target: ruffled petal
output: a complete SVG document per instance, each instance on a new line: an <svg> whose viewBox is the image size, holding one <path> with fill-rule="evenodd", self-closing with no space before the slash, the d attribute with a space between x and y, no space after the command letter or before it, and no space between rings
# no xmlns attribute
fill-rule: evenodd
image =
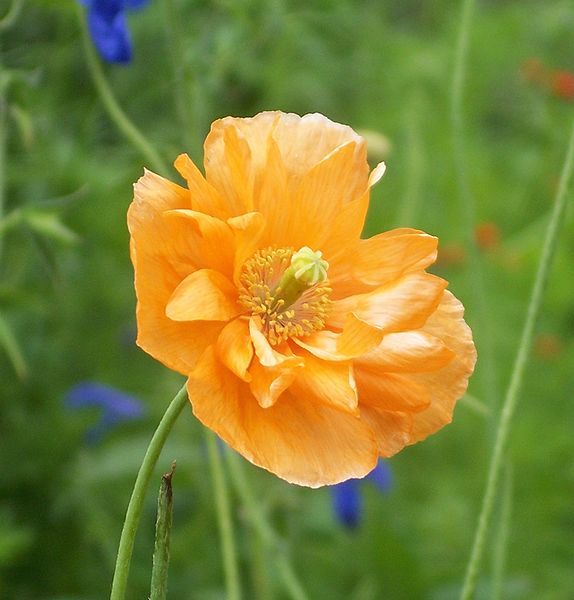
<svg viewBox="0 0 574 600"><path fill-rule="evenodd" d="M233 121L228 118L214 122L205 143L205 156L204 163L207 181L211 184L226 201L227 216L230 217L253 211L253 189L256 172L252 167L252 158L250 146L244 135L234 125Z"/></svg>
<svg viewBox="0 0 574 600"><path fill-rule="evenodd" d="M292 483L313 487L336 483L354 477L363 477L375 467L378 458L377 445L370 428L360 419L322 403L314 403L294 396L288 391L271 407L263 409L252 395L248 385L233 377L217 359L213 348L208 348L189 377L188 390L194 413L202 423L213 430L232 447L253 463Z"/></svg>
<svg viewBox="0 0 574 600"><path fill-rule="evenodd" d="M348 316L342 332L338 333L325 329L302 338L294 338L293 342L316 357L328 361L346 361L363 355L374 349L380 342L384 335L381 330L358 319L352 313Z"/></svg>
<svg viewBox="0 0 574 600"><path fill-rule="evenodd" d="M189 236L189 231L193 227L193 243L188 244L188 253L186 258L191 260L201 268L213 269L219 271L228 277L232 277L234 260L234 233L227 223L209 215L201 212L184 209L178 209L165 212L165 218L171 218L182 222L189 221L185 226L185 234Z"/></svg>
<svg viewBox="0 0 574 600"><path fill-rule="evenodd" d="M358 169L354 159L356 151L356 143L351 141L335 149L303 175L290 195L289 201L280 212L274 211L276 221L272 223L268 218L271 239L278 245L288 245L297 248L308 246L314 249L324 249L331 235L331 227L344 205L364 193L367 186L367 173L365 169Z"/></svg>
<svg viewBox="0 0 574 600"><path fill-rule="evenodd" d="M268 224L266 243L300 247L306 245L319 249L328 242L333 223L345 205L351 203L364 196L369 184L365 141L348 127L334 123L325 117L316 114L301 116L276 112L266 112L249 119L225 118L214 123L205 143L205 166L207 180L227 202L228 216L234 216L255 210L262 213ZM349 238L355 231L337 226L338 235L342 236L349 230Z"/></svg>
<svg viewBox="0 0 574 600"><path fill-rule="evenodd" d="M258 360L265 367L273 367L281 365L292 358L293 354L288 345L284 344L273 348L262 331L261 322L258 317L252 317L249 321L249 330L251 338Z"/></svg>
<svg viewBox="0 0 574 600"><path fill-rule="evenodd" d="M356 253L351 259L352 277L370 286L378 286L413 271L422 271L436 260L437 253L438 239L421 231L406 228L392 230L375 236L366 240L360 240Z"/></svg>
<svg viewBox="0 0 574 600"><path fill-rule="evenodd" d="M383 372L368 368L359 360L354 362L355 376L361 406L366 405L387 411L396 412L419 412L430 406L430 395L427 388L404 375Z"/></svg>
<svg viewBox="0 0 574 600"><path fill-rule="evenodd" d="M454 358L443 367L435 371L411 374L413 381L426 387L430 396L431 404L427 409L413 416L413 427L409 443L414 443L427 437L451 421L455 403L465 392L476 361L476 351L472 338L472 332L463 319L464 309L461 303L449 292L445 290L440 306L423 327L424 332L440 339L454 354Z"/></svg>
<svg viewBox="0 0 574 600"><path fill-rule="evenodd" d="M174 290L184 278L199 267L196 261L198 257L194 249L199 237L196 226L190 221L167 218L165 211L190 208L187 190L147 170L134 187L134 199L128 211L128 225L131 235L130 252L135 272L135 285L138 302L136 312L138 328L137 342L140 347L170 368L185 374L193 368L198 357L208 345L215 341L221 325L210 323L180 323L170 320L165 313L167 304Z"/></svg>
<svg viewBox="0 0 574 600"><path fill-rule="evenodd" d="M390 283L366 294L360 294L333 302L332 308L328 318L327 326L331 328L338 328L342 329L348 316L351 312L359 319L387 333L404 330L416 329L422 326L439 304L442 294L448 282L440 278L425 272L414 272L406 275Z"/></svg>
<svg viewBox="0 0 574 600"><path fill-rule="evenodd" d="M351 362L328 362L317 358L306 352L304 368L299 370L292 388L292 394L302 399L313 401L317 400L331 406L358 416L358 402L357 391Z"/></svg>
<svg viewBox="0 0 574 600"><path fill-rule="evenodd" d="M365 173L365 180L361 187L365 187L368 176L368 164L366 160L366 145L364 139L353 131L350 127L336 123L320 114L308 114L301 117L295 114L287 113L282 113L274 129L274 137L280 150L283 161L289 173L301 176L306 173L315 165L336 149L350 142L356 143L353 164Z"/></svg>
<svg viewBox="0 0 574 600"><path fill-rule="evenodd" d="M248 371L254 354L253 344L252 344L247 320L240 318L232 321L225 326L218 337L216 348L218 357L225 366L229 368L231 372L241 379L248 382L252 379Z"/></svg>
<svg viewBox="0 0 574 600"><path fill-rule="evenodd" d="M393 412L387 411L377 407L360 404L361 420L368 424L375 436L380 456L385 457L389 457L395 454L401 450L409 443L411 434L413 417L410 413Z"/></svg>
<svg viewBox="0 0 574 600"><path fill-rule="evenodd" d="M259 404L263 408L269 408L275 404L283 392L289 388L295 379L299 370L303 367L303 361L300 357L292 356L282 362L270 367L263 366L258 360L254 360L249 372L251 378L250 385L250 389Z"/></svg>
<svg viewBox="0 0 574 600"><path fill-rule="evenodd" d="M174 291L166 306L166 316L175 321L228 321L238 315L240 311L237 301L237 291L231 282L223 275L216 271L208 269L201 269L192 273L183 280Z"/></svg>
<svg viewBox="0 0 574 600"><path fill-rule="evenodd" d="M180 154L174 163L175 167L181 175L187 182L190 198L191 207L197 211L209 214L220 219L226 219L229 215L228 207L225 200L211 184L205 179L203 175L192 161L187 154Z"/></svg>
<svg viewBox="0 0 574 600"><path fill-rule="evenodd" d="M241 270L246 260L250 258L261 245L260 241L264 231L265 223L263 216L259 213L254 212L231 218L227 221L234 235L235 252L234 259L234 283L239 286L239 278Z"/></svg>
<svg viewBox="0 0 574 600"><path fill-rule="evenodd" d="M380 344L374 349L360 358L360 363L367 368L375 369L382 372L425 372L434 371L447 365L455 355L440 338L429 334L422 330L386 334Z"/></svg>

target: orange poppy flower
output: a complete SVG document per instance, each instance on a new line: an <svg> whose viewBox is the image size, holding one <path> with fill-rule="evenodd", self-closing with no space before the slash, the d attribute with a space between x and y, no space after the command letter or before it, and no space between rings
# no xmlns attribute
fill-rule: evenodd
<svg viewBox="0 0 574 600"><path fill-rule="evenodd" d="M302 116L267 111L252 118L225 118L215 122L205 142L205 177L184 153L174 163L187 184L185 188L148 171L135 185L135 197L128 214L137 298L138 344L152 356L188 377L188 390L195 416L247 459L290 482L315 487L365 475L375 467L379 456L388 457L450 423L455 402L465 391L476 357L470 329L463 320L463 306L446 288L448 282L424 271L437 257L437 238L407 227L386 232L365 240L359 239L368 207L370 187L384 175L383 163L369 173L365 141L351 129L317 114Z"/></svg>

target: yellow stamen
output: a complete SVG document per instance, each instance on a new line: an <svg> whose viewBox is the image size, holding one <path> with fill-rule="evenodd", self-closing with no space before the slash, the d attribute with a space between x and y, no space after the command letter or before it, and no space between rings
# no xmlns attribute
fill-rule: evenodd
<svg viewBox="0 0 574 600"><path fill-rule="evenodd" d="M323 329L330 304L329 296L332 290L328 285L327 276L328 263L323 259L320 251L314 252L307 246L295 253L292 248L277 248L269 247L259 251L244 264L241 272L239 301L250 314L260 316L263 326L263 331L271 344L276 345L292 337L304 337L315 331Z"/></svg>

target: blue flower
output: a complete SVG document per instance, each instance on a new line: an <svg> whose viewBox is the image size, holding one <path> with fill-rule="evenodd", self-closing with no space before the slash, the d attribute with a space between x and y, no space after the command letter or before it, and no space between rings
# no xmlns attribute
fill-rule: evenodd
<svg viewBox="0 0 574 600"><path fill-rule="evenodd" d="M135 420L141 418L145 412L141 401L112 387L92 382L83 382L72 388L65 397L65 405L72 409L80 409L88 407L96 407L101 409L101 415L97 423L86 432L86 440L88 444L94 445L101 441L106 433L121 422Z"/></svg>
<svg viewBox="0 0 574 600"><path fill-rule="evenodd" d="M87 16L88 28L94 44L103 60L112 63L126 64L130 62L132 57L132 46L125 13L126 9L136 9L144 6L151 0L79 0L79 2L87 7Z"/></svg>
<svg viewBox="0 0 574 600"><path fill-rule="evenodd" d="M362 480L356 479L351 479L336 485L331 488L334 513L336 517L345 527L352 528L356 528L360 523L362 512L362 500L361 487L365 481L371 481L384 493L388 492L392 485L392 476L389 466L384 461L380 461L375 469Z"/></svg>

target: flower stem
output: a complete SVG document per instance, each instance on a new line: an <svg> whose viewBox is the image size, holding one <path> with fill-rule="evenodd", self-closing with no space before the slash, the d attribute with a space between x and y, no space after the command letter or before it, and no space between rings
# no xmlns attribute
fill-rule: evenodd
<svg viewBox="0 0 574 600"><path fill-rule="evenodd" d="M213 476L213 481L219 528L222 544L222 551L227 591L227 600L241 600L241 591L232 523L229 498L229 492L225 477L222 458L215 435L206 429L205 433Z"/></svg>
<svg viewBox="0 0 574 600"><path fill-rule="evenodd" d="M470 600L475 592L478 572L483 554L487 532L491 521L494 501L497 494L504 454L513 416L515 411L524 371L531 346L534 328L539 311L557 240L560 226L563 220L567 204L567 191L574 161L574 124L573 124L553 211L547 230L540 261L533 286L532 293L510 381L505 398L496 434L481 510L461 595L461 600Z"/></svg>
<svg viewBox="0 0 574 600"><path fill-rule="evenodd" d="M243 466L239 457L229 450L226 454L227 461L236 490L239 495L248 514L252 527L268 549L270 557L275 557L275 563L287 594L293 600L307 600L308 597L297 576L290 562L285 543L277 535L269 525L261 509L260 504L253 495L246 476Z"/></svg>
<svg viewBox="0 0 574 600"><path fill-rule="evenodd" d="M463 117L464 85L466 75L472 20L475 8L475 0L463 0L459 28L456 45L451 90L451 118L453 155L457 187L463 210L463 216L465 223L466 245L469 255L469 266L468 273L471 278L477 322L475 329L475 336L481 362L480 375L482 379L483 395L488 405L492 408L497 397L496 371L490 323L485 290L486 286L482 261L474 237L476 221L476 201L470 186L467 167Z"/></svg>
<svg viewBox="0 0 574 600"><path fill-rule="evenodd" d="M513 477L511 463L507 461L504 471L503 483L501 493L498 524L493 552L491 600L503 600L504 576L507 554L508 539L512 514Z"/></svg>
<svg viewBox="0 0 574 600"><path fill-rule="evenodd" d="M175 83L174 90L174 97L177 112L182 131L182 140L187 147L187 151L194 159L199 158L198 154L201 150L202 144L200 137L201 129L198 124L198 108L194 92L196 84L189 60L181 25L186 22L179 13L175 0L164 0L163 3L165 20L166 36L169 45Z"/></svg>
<svg viewBox="0 0 574 600"><path fill-rule="evenodd" d="M91 76L98 93L110 117L121 132L134 147L139 150L154 170L160 173L169 173L169 168L167 164L125 113L116 99L105 75L89 36L82 8L78 2L77 11L82 33L84 51Z"/></svg>
<svg viewBox="0 0 574 600"><path fill-rule="evenodd" d="M184 385L175 396L168 407L157 428L148 447L138 473L128 506L120 539L111 593L110 600L123 600L125 595L135 537L139 522L145 496L153 471L166 440L176 420L188 402L186 386Z"/></svg>

